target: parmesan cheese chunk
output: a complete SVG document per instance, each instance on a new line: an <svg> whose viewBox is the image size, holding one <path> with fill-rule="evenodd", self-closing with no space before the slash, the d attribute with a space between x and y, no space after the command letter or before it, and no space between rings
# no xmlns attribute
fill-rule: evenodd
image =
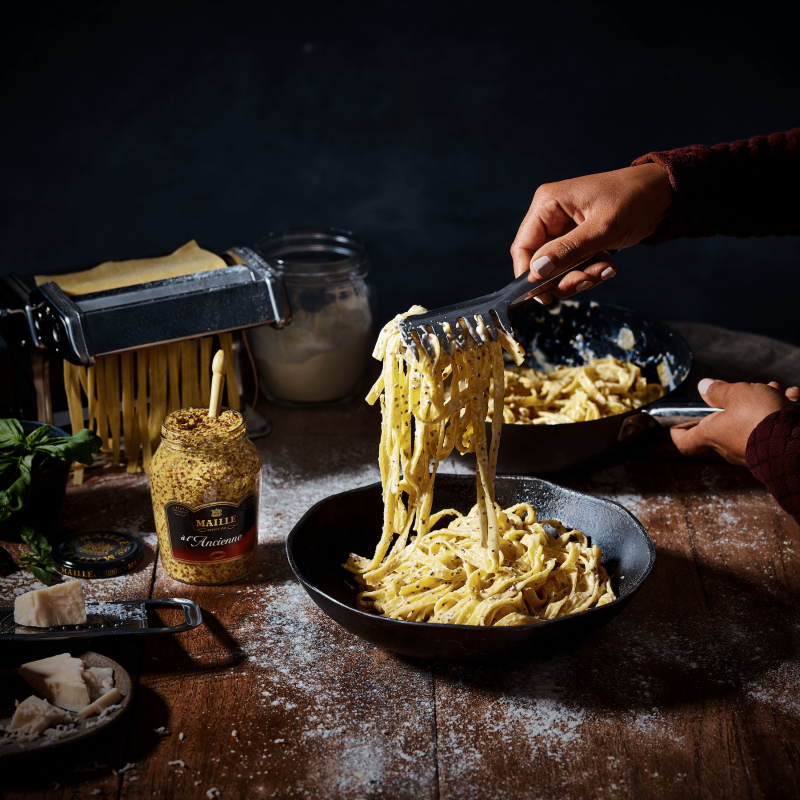
<svg viewBox="0 0 800 800"><path fill-rule="evenodd" d="M11 731L26 734L33 734L40 733L57 724L69 721L69 715L61 709L57 708L45 700L32 695L17 706L13 717L6 730Z"/></svg>
<svg viewBox="0 0 800 800"><path fill-rule="evenodd" d="M112 688L85 708L79 712L79 716L83 717L87 717L91 715L98 714L104 709L121 701L124 698L117 688Z"/></svg>
<svg viewBox="0 0 800 800"><path fill-rule="evenodd" d="M89 705L90 701L89 691L82 676L84 665L80 659L74 658L67 653L24 664L19 669L20 675L37 693L55 705L73 711L79 711Z"/></svg>
<svg viewBox="0 0 800 800"><path fill-rule="evenodd" d="M113 669L101 667L89 667L82 670L82 677L89 691L89 698L91 702L96 700L114 688L115 684L113 677Z"/></svg>
<svg viewBox="0 0 800 800"><path fill-rule="evenodd" d="M82 582L76 580L25 593L17 597L15 601L14 619L17 624L33 627L44 627L86 624L87 620Z"/></svg>

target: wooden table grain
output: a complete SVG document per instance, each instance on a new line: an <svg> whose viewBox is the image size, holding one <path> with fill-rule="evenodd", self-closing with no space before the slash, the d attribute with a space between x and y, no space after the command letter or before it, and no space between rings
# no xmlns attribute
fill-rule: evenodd
<svg viewBox="0 0 800 800"><path fill-rule="evenodd" d="M658 549L654 572L627 610L595 635L564 649L528 658L476 663L432 663L394 655L353 637L320 612L291 575L283 545L293 525L311 505L325 496L378 480L379 411L357 401L339 408L299 411L264 404L260 409L271 421L273 434L257 443L265 463L258 564L249 578L220 588L190 587L168 578L158 561L147 479L114 469L91 472L83 487L70 487L60 522L64 528L124 530L142 538L148 556L139 570L126 578L85 582L89 599L189 597L202 606L204 625L184 634L89 644L124 664L137 683L132 713L99 739L1 763L0 795L9 798L353 798L477 800L548 798L767 798L800 796L800 558L800 528L746 470L710 460L690 461L671 456L665 444L632 451L612 462L557 477L559 483L621 502L643 522ZM733 341L756 357L752 378L798 379L800 350L763 339L700 326L681 326L700 362L694 375L732 376L742 362L724 363ZM64 646L21 643L1 648L0 677L6 684L18 663L64 650ZM26 572L0 577L0 605L34 584ZM445 471L463 471L463 465L450 461Z"/></svg>

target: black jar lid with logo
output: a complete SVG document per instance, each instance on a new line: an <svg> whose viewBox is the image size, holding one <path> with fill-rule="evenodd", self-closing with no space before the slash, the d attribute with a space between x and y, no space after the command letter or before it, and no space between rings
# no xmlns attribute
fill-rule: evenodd
<svg viewBox="0 0 800 800"><path fill-rule="evenodd" d="M143 547L140 540L128 534L116 531L90 531L70 534L55 545L52 552L52 559L56 570L66 577L86 579L117 577L133 571L139 564L143 556Z"/></svg>

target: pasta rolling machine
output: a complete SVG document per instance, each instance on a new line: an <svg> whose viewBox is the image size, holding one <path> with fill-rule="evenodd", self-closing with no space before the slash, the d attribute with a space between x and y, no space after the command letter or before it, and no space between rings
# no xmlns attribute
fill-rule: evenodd
<svg viewBox="0 0 800 800"><path fill-rule="evenodd" d="M92 366L99 356L265 324L280 328L291 322L291 310L283 283L267 262L247 247L234 247L228 254L228 267L85 294L69 295L51 280L31 289L19 276L12 274L0 277L0 290L6 302L0 305L3 334L10 346L44 348L79 366Z"/></svg>

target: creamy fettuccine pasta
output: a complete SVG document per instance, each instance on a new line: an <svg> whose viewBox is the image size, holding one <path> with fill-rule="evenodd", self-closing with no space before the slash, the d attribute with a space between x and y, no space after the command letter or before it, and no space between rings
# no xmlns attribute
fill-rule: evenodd
<svg viewBox="0 0 800 800"><path fill-rule="evenodd" d="M345 565L362 588L357 605L397 619L481 625L522 625L554 618L616 599L609 578L601 564L600 548L590 546L584 533L567 530L556 521L537 522L535 509L523 503L504 510L494 502L494 480L503 414L494 414L488 441L485 423L490 407L502 409L505 388L503 349L519 364L525 355L517 343L500 331L497 343L482 330L484 345L479 345L467 334L464 347L453 347L450 355L433 338L434 358L418 345L418 360L405 349L397 324L402 317L425 311L415 306L382 329L373 355L383 362L382 374L366 399L371 403L380 401L383 422L379 458L384 502L384 519L381 539L372 558L351 554ZM438 464L454 450L476 453L476 504L466 516L452 509L431 514L434 482ZM446 528L432 529L447 516L454 517ZM543 526L550 525L558 535L553 538Z"/></svg>
<svg viewBox="0 0 800 800"><path fill-rule="evenodd" d="M612 358L591 359L589 364L576 367L558 366L547 372L537 371L531 368L506 366L504 378L505 384L502 417L504 423L547 425L594 420L636 409L663 396L664 390L660 384L647 382L637 365ZM495 411L494 401L490 400L489 419L493 418Z"/></svg>

